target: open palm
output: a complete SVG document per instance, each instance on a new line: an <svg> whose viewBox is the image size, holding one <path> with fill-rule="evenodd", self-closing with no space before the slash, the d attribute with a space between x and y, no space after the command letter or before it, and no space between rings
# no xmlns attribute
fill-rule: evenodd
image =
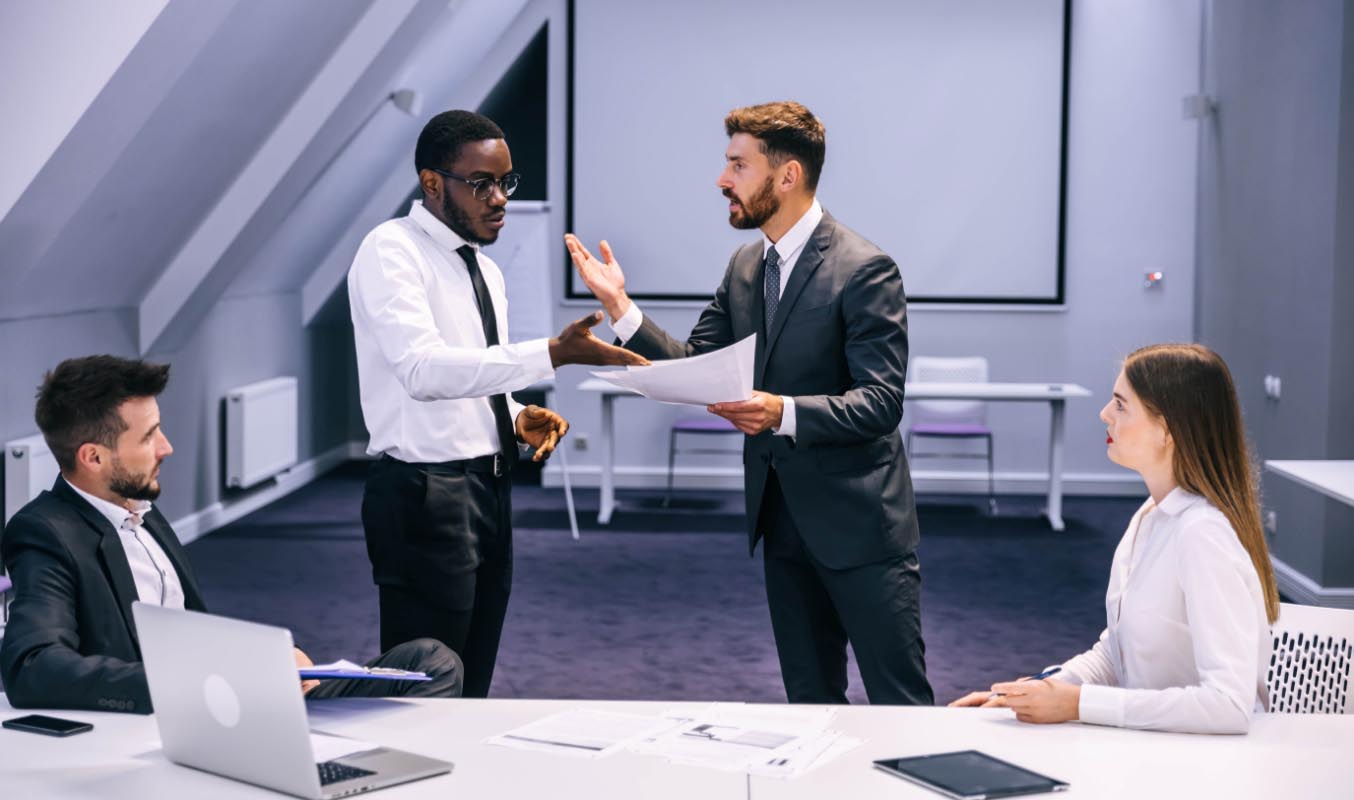
<svg viewBox="0 0 1354 800"><path fill-rule="evenodd" d="M623 271L608 243L604 239L600 244L601 260L597 259L574 234L566 234L565 241L571 257L580 276L615 319L626 310L621 305L629 305L625 292L625 279Z"/></svg>

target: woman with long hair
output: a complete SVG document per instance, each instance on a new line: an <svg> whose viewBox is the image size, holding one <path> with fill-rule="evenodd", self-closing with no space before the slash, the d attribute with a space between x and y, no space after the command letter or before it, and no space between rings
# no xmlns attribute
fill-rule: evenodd
<svg viewBox="0 0 1354 800"><path fill-rule="evenodd" d="M1010 706L1022 722L1052 723L1072 720L1125 727L1199 733L1246 733L1252 712L1268 707L1265 675L1272 648L1268 626L1278 618L1279 599L1261 524L1256 475L1248 454L1240 408L1230 372L1220 356L1198 344L1162 344L1141 348L1129 356L1115 382L1113 397L1099 414L1107 429L1108 458L1141 474L1151 496L1133 517L1115 553L1106 598L1107 626L1094 647L1037 678L994 684L989 692L972 692L951 706Z"/></svg>

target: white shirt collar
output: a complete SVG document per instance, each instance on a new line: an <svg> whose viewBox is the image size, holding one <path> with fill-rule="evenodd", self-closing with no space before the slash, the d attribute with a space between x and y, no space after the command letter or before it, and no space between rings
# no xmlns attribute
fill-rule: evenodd
<svg viewBox="0 0 1354 800"><path fill-rule="evenodd" d="M421 200L415 200L412 204L408 217L421 228L439 245L454 253L461 247L468 244L478 252L478 245L466 241L452 230L429 210L425 206Z"/></svg>
<svg viewBox="0 0 1354 800"><path fill-rule="evenodd" d="M1177 516L1202 499L1199 495L1193 494L1182 488L1177 486L1154 508L1171 517Z"/></svg>
<svg viewBox="0 0 1354 800"><path fill-rule="evenodd" d="M782 261L787 261L801 250L821 221L824 214L822 207L816 197L809 208L799 219L781 238L778 242L773 243L763 234L763 248L764 258L767 251L774 245Z"/></svg>
<svg viewBox="0 0 1354 800"><path fill-rule="evenodd" d="M84 491L70 481L66 481L67 485L75 491L88 502L108 520L115 530L121 530L126 522L135 513L142 518L152 509L152 502L143 500L130 501L133 509L118 505Z"/></svg>

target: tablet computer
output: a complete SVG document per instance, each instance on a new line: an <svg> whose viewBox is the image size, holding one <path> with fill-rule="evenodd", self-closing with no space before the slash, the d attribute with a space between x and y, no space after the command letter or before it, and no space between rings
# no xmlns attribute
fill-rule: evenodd
<svg viewBox="0 0 1354 800"><path fill-rule="evenodd" d="M1034 772L974 750L967 750L937 754L873 761L875 767L953 798L964 800L977 800L1060 791L1070 788L1068 783Z"/></svg>

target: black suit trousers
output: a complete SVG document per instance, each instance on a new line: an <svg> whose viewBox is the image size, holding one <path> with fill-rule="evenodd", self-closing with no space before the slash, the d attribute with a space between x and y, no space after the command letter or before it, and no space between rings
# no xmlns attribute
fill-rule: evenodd
<svg viewBox="0 0 1354 800"><path fill-rule="evenodd" d="M512 549L510 478L438 465L411 464L384 457L373 464L366 483L362 508L362 519L375 580L379 588L381 641L383 651L422 637L439 640L458 654L464 665L464 697L488 697L511 587Z"/></svg>
<svg viewBox="0 0 1354 800"><path fill-rule="evenodd" d="M828 569L810 555L785 502L774 468L769 475L758 525L764 533L763 544L766 591L787 699L792 703L847 704L847 642L853 648L870 704L931 705L935 700L925 672L924 647L920 626L920 571L915 552L846 569Z"/></svg>

